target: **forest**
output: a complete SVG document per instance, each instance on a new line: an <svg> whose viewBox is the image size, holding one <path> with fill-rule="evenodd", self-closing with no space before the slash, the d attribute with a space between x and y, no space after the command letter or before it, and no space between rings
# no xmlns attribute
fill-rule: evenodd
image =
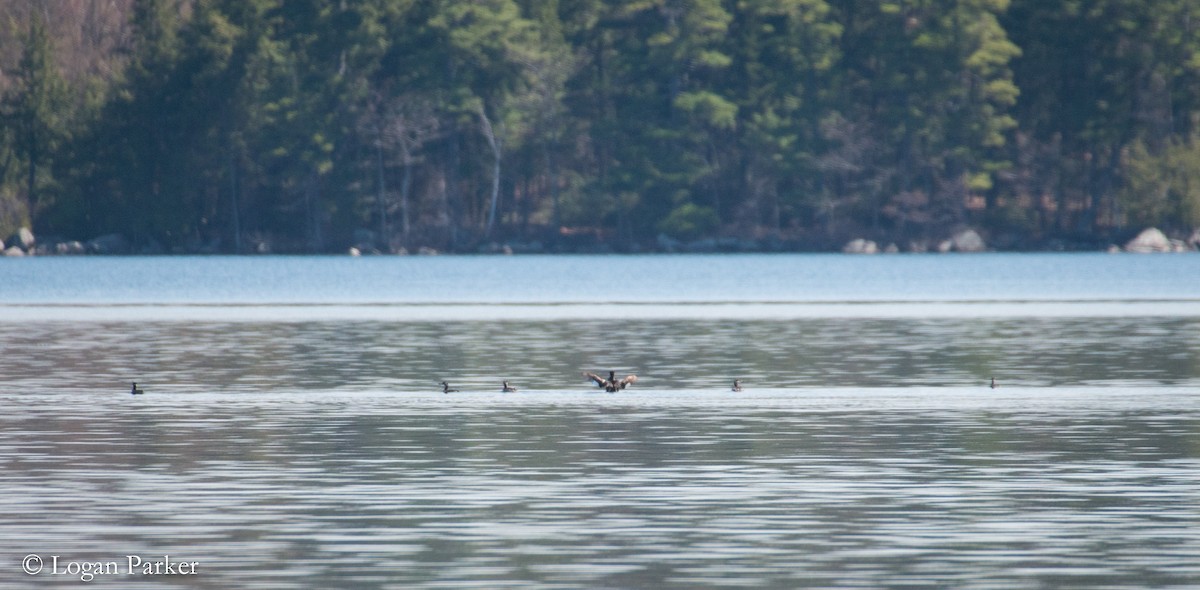
<svg viewBox="0 0 1200 590"><path fill-rule="evenodd" d="M645 252L683 246L752 250L835 250L857 237L917 252L965 227L977 230L994 250L1099 249L1153 225L1176 238L1200 229L1200 1L1177 0L3 0L0 14L0 240L27 226L44 242L115 236L134 253L285 253L445 251Z"/></svg>

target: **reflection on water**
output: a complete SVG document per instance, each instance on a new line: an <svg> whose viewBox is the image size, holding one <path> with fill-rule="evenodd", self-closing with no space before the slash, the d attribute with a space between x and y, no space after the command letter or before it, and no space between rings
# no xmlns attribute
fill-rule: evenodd
<svg viewBox="0 0 1200 590"><path fill-rule="evenodd" d="M4 406L22 408L0 417L3 547L9 565L31 551L94 560L165 553L200 562L198 577L170 582L208 587L321 587L436 588L929 586L975 588L1195 586L1200 578L1200 412L1193 390L1162 388L828 388L759 390L741 394L683 389L612 394L571 392L430 394L371 391L158 395L52 394L31 407L20 394L3 394ZM31 582L12 565L0 573L0 585L22 587ZM91 583L119 587L128 581L99 578Z"/></svg>

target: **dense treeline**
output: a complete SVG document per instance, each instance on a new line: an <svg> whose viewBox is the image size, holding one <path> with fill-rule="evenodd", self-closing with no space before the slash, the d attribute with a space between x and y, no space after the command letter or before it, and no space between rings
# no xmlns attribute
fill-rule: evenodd
<svg viewBox="0 0 1200 590"><path fill-rule="evenodd" d="M1190 0L222 0L9 0L0 6L0 236L30 223L38 234L78 239L119 232L141 249L234 251L341 251L351 244L388 251L420 246L471 252L490 242L542 243L552 248L604 247L630 251L670 240L733 237L765 245L825 248L859 235L916 247L962 226L976 227L997 247L1096 246L1150 224L1179 234L1200 227L1200 3Z"/></svg>

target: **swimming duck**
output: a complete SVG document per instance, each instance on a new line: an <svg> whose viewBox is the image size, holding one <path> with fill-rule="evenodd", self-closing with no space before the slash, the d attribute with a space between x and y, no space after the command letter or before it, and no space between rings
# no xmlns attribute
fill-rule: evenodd
<svg viewBox="0 0 1200 590"><path fill-rule="evenodd" d="M444 381L440 383L442 385L443 389L443 393L457 392L460 390L456 389L450 388L449 384L445 381Z"/></svg>
<svg viewBox="0 0 1200 590"><path fill-rule="evenodd" d="M629 375L619 380L615 378L615 371L610 371L608 379L605 379L593 373L588 372L584 372L583 375L596 383L598 387L605 389L608 392L613 392L624 389L629 385L637 381L637 375Z"/></svg>
<svg viewBox="0 0 1200 590"><path fill-rule="evenodd" d="M516 387L510 386L507 381L502 381L502 392L517 392L518 390Z"/></svg>
<svg viewBox="0 0 1200 590"><path fill-rule="evenodd" d="M131 383L131 392L130 390L131 395L140 395L145 394L143 390L138 388L136 382Z"/></svg>
<svg viewBox="0 0 1200 590"><path fill-rule="evenodd" d="M998 386L994 377L991 378L990 388L993 389L997 388Z"/></svg>
<svg viewBox="0 0 1200 590"><path fill-rule="evenodd" d="M736 392L740 392L744 390L740 384L740 380L736 379L734 379L732 387L732 391Z"/></svg>

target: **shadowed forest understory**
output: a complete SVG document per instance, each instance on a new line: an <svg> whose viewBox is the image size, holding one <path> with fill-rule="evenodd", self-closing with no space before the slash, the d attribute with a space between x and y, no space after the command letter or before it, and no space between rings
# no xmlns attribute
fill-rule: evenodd
<svg viewBox="0 0 1200 590"><path fill-rule="evenodd" d="M919 252L972 227L994 249L1102 249L1152 225L1186 241L1200 225L1200 4L1190 0L651 0L338 0L8 0L0 12L0 239L29 226L42 244L104 237L115 252L193 252L494 251L833 250L858 237Z"/></svg>

